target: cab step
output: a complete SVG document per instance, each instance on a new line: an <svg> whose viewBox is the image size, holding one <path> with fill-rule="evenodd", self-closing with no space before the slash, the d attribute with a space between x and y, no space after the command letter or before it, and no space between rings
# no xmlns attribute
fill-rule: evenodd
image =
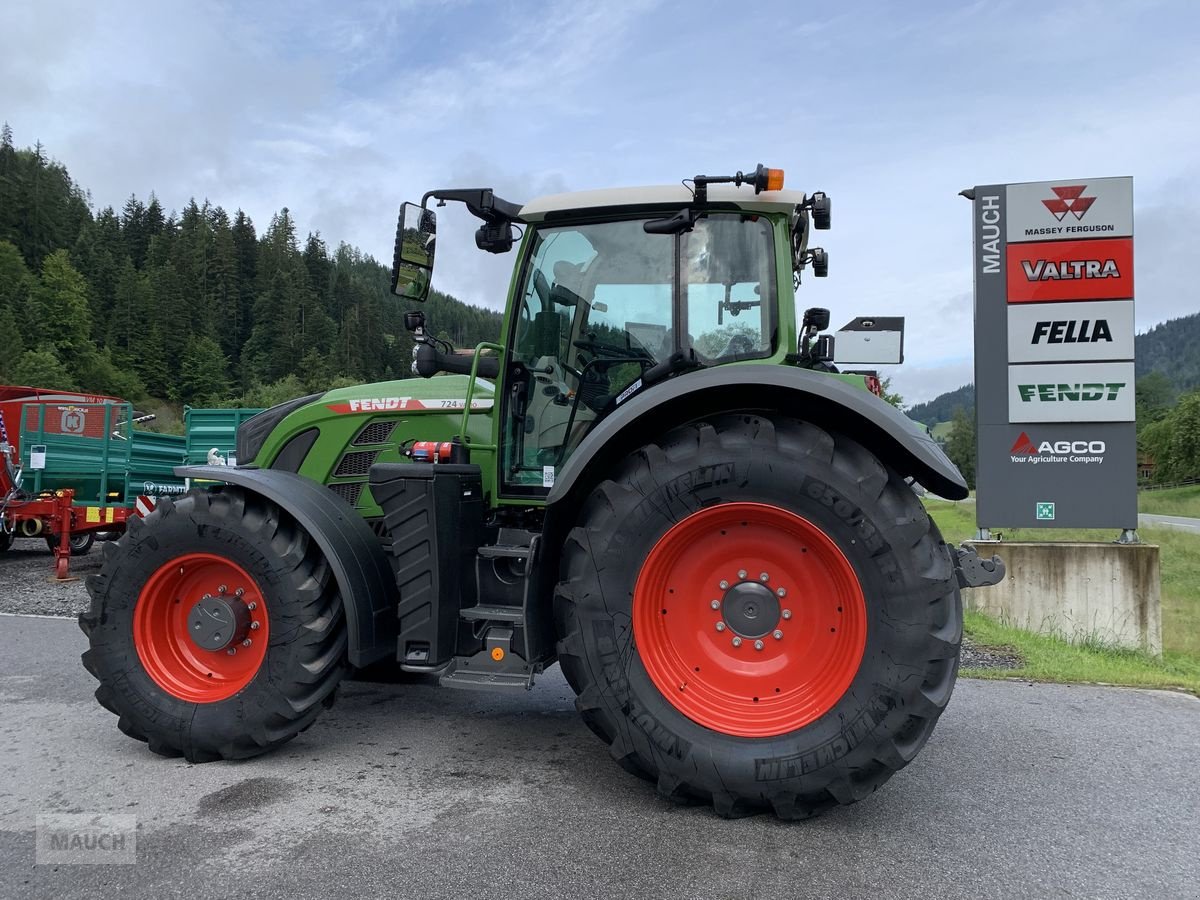
<svg viewBox="0 0 1200 900"><path fill-rule="evenodd" d="M485 605L481 604L461 610L460 614L462 619L470 621L486 621L519 623L523 621L524 613L522 609L510 606L492 605Z"/></svg>
<svg viewBox="0 0 1200 900"><path fill-rule="evenodd" d="M439 678L440 686L464 689L498 691L530 690L538 669L510 650L513 642L514 628L497 626L489 629L485 637L485 649L471 656L455 656Z"/></svg>

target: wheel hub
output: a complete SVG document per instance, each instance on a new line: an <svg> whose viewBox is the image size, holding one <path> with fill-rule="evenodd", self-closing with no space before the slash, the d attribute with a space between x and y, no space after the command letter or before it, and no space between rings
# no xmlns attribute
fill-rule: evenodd
<svg viewBox="0 0 1200 900"><path fill-rule="evenodd" d="M192 606L187 620L188 634L194 644L202 650L218 651L244 639L249 630L251 616L246 604L237 599L206 594Z"/></svg>
<svg viewBox="0 0 1200 900"><path fill-rule="evenodd" d="M815 721L834 707L855 678L865 647L867 624L865 597L854 567L831 536L813 522L783 508L763 503L725 502L696 511L673 525L649 551L633 591L634 645L650 679L672 706L699 724L725 734L747 737L765 737L788 733Z"/></svg>
<svg viewBox="0 0 1200 900"><path fill-rule="evenodd" d="M144 583L134 606L134 641L138 656L148 676L173 697L187 702L208 703L228 699L250 683L265 661L270 643L270 623L265 598L257 583L243 567L227 557L215 553L189 552L173 557L158 567Z"/></svg>
<svg viewBox="0 0 1200 900"><path fill-rule="evenodd" d="M756 582L741 582L727 589L721 604L723 619L729 629L739 636L745 638L761 638L775 631L780 620L781 607L778 599L769 587Z"/></svg>

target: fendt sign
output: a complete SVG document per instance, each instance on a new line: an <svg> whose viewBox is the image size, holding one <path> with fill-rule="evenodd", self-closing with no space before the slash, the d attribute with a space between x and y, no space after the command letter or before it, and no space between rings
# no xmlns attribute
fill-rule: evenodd
<svg viewBox="0 0 1200 900"><path fill-rule="evenodd" d="M1134 356L1134 290L1132 178L1103 178L974 187L975 277L975 369L978 452L977 515L979 527L1095 527L1136 528L1136 462Z"/></svg>

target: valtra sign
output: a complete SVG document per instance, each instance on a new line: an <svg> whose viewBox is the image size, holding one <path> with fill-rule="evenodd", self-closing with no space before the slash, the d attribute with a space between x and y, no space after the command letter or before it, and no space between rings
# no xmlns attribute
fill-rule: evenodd
<svg viewBox="0 0 1200 900"><path fill-rule="evenodd" d="M1132 237L1073 241L1049 241L1007 246L1008 301L1012 303L1072 300L1132 299L1133 293Z"/></svg>
<svg viewBox="0 0 1200 900"><path fill-rule="evenodd" d="M977 475L977 514L979 527L1137 527L1134 349L1134 278L1132 180L1127 178L1081 178L1050 182L979 186L968 192L975 205L975 353L978 456Z"/></svg>

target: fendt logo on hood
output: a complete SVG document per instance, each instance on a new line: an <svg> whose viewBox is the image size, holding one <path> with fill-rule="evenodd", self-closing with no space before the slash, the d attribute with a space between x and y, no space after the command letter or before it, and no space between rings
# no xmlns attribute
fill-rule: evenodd
<svg viewBox="0 0 1200 900"><path fill-rule="evenodd" d="M1095 440L1057 441L1053 442L1045 441L1035 444L1027 432L1022 431L1010 449L1010 460L1015 463L1081 463L1086 464L1103 463L1107 447L1105 441Z"/></svg>
<svg viewBox="0 0 1200 900"><path fill-rule="evenodd" d="M1068 213L1072 214L1076 220L1081 220L1096 200L1095 196L1087 197L1082 196L1087 185L1075 185L1050 188L1057 197L1041 201L1060 223Z"/></svg>

